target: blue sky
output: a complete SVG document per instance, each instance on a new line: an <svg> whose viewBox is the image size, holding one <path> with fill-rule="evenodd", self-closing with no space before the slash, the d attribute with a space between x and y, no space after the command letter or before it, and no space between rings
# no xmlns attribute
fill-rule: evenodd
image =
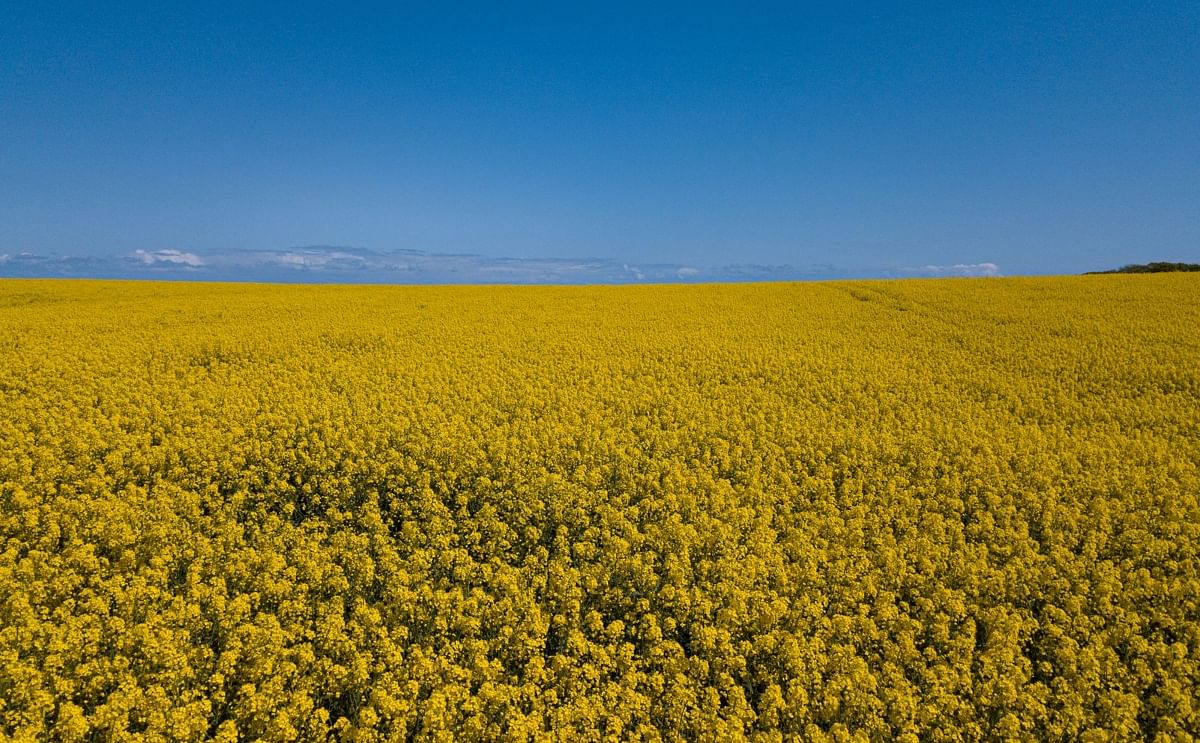
<svg viewBox="0 0 1200 743"><path fill-rule="evenodd" d="M462 281L614 281L867 276L1071 273L1151 260L1200 261L1200 3L826 4L398 4L394 5L33 3L0 4L0 275L74 275L287 280Z"/></svg>

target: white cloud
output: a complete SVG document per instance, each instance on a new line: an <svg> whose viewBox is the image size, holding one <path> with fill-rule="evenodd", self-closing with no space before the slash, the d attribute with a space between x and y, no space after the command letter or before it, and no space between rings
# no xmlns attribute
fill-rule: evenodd
<svg viewBox="0 0 1200 743"><path fill-rule="evenodd" d="M328 255L320 255L286 252L274 257L274 262L287 266L299 268L319 268L326 265L332 261L332 257ZM269 260L264 262L272 262Z"/></svg>
<svg viewBox="0 0 1200 743"><path fill-rule="evenodd" d="M689 278L693 278L699 275L701 272L696 268L688 266L682 266L676 272L676 276L682 279Z"/></svg>
<svg viewBox="0 0 1200 743"><path fill-rule="evenodd" d="M937 265L925 265L914 273L930 276L977 277L995 277L1001 275L998 264L989 262L969 264Z"/></svg>
<svg viewBox="0 0 1200 743"><path fill-rule="evenodd" d="M307 249L305 250L293 250L276 253L267 253L261 257L263 263L273 263L296 268L316 269L333 268L367 268L368 262L363 256L339 250L317 249Z"/></svg>
<svg viewBox="0 0 1200 743"><path fill-rule="evenodd" d="M133 254L134 259L146 266L180 266L196 268L204 266L205 262L197 254L171 249L162 249L154 251L135 250Z"/></svg>

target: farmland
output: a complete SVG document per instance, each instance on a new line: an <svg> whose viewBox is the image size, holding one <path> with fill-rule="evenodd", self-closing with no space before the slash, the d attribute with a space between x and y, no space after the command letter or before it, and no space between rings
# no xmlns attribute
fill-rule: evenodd
<svg viewBox="0 0 1200 743"><path fill-rule="evenodd" d="M1200 275L1163 274L1049 278L633 287L365 287L0 280L0 736L20 740L772 740L1187 739L1200 731Z"/></svg>

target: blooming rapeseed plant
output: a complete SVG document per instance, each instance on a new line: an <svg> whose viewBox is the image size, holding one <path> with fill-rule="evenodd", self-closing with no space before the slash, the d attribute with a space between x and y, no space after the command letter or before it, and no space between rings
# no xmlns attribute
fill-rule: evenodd
<svg viewBox="0 0 1200 743"><path fill-rule="evenodd" d="M29 281L0 281L0 737L22 740L773 740L1190 739L1200 728L1200 277L1152 276L642 287L328 287Z"/></svg>

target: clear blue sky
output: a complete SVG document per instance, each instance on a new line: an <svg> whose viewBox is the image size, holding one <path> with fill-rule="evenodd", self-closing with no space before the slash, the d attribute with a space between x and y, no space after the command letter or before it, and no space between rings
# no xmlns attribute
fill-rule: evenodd
<svg viewBox="0 0 1200 743"><path fill-rule="evenodd" d="M0 273L135 272L144 267L200 274L218 265L231 277L255 272L253 256L277 256L316 272L409 251L425 266L447 253L471 253L489 265L562 267L558 259L593 258L605 266L699 267L691 276L716 276L725 264L785 265L800 274L875 275L970 272L985 263L1006 274L1074 272L1156 259L1200 261L1200 2L956 3L802 4L496 4L489 7L435 3L342 7L336 4L8 3L0 4L0 256Z"/></svg>

